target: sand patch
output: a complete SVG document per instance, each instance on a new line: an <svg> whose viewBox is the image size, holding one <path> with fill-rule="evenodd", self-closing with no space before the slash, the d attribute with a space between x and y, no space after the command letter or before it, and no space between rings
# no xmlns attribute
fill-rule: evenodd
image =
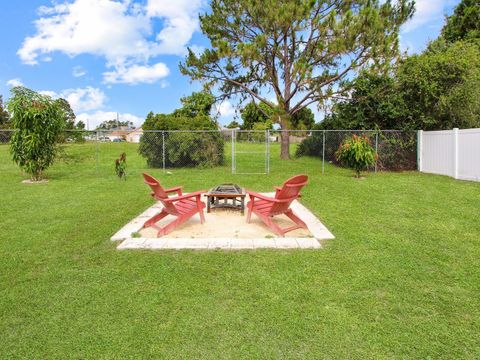
<svg viewBox="0 0 480 360"><path fill-rule="evenodd" d="M227 249L233 250L246 249L269 248L286 249L305 248L316 249L321 248L320 240L334 239L333 234L325 227L317 217L298 201L293 201L290 208L306 223L308 229L299 229L289 232L283 237L278 236L261 221L256 215L252 214L251 223L246 223L246 214L242 216L239 211L224 209L212 209L211 213L205 213L206 222L202 225L198 214L193 217L170 233L157 239L157 231L152 228L143 228L143 223L162 210L161 202L153 205L127 224L111 237L111 241L121 241L117 249ZM283 229L295 224L287 217L282 215L273 218ZM173 220L174 216L169 216L156 223L161 227ZM273 196L273 193L266 193L267 196Z"/></svg>
<svg viewBox="0 0 480 360"><path fill-rule="evenodd" d="M234 238L243 238L252 239L257 238L278 237L253 213L250 224L246 222L246 215L241 215L239 211L234 211L226 209L214 209L209 213L205 213L205 223L201 225L199 215L196 215L170 233L165 236L171 238L186 238L190 237L197 238L225 238L229 237ZM277 224L284 228L295 225L288 217L282 215L274 218ZM310 231L305 229L298 229L288 233L288 237L313 237ZM156 237L157 231L152 228L146 228L139 231L141 237L150 238ZM157 223L158 226L163 226L175 219L173 216L168 216Z"/></svg>

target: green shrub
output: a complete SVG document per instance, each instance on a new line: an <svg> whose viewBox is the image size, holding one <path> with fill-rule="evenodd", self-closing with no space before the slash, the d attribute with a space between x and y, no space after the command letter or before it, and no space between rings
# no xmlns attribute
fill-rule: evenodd
<svg viewBox="0 0 480 360"><path fill-rule="evenodd" d="M301 141L297 146L295 156L298 157L307 156L311 156L322 157L323 147L323 132L313 132L312 135Z"/></svg>
<svg viewBox="0 0 480 360"><path fill-rule="evenodd" d="M378 135L378 150L377 169L383 171L394 171L415 170L417 167L417 145L416 132L410 131L396 131L384 132L380 131L377 133L369 132L370 140L374 142L375 136ZM323 131L312 132L312 134L298 145L296 152L296 157L307 156L323 157ZM336 152L346 136L350 136L350 132L340 131L327 131L325 134L325 161L337 164ZM362 132L358 130L358 135Z"/></svg>
<svg viewBox="0 0 480 360"><path fill-rule="evenodd" d="M374 149L371 144L370 139L364 135L362 136L354 135L344 140L336 152L336 158L344 166L354 169L356 173L356 177L360 178L361 171L368 169L368 167L374 165L377 157Z"/></svg>
<svg viewBox="0 0 480 360"><path fill-rule="evenodd" d="M378 157L377 162L377 169L382 170L398 171L413 170L417 170L417 134L413 131L407 131L403 132L382 132L378 134L378 148L377 153Z"/></svg>
<svg viewBox="0 0 480 360"><path fill-rule="evenodd" d="M42 95L26 88L22 87L16 87L11 90L13 95L8 104L8 108L11 115L12 125L15 130L11 138L11 151L13 160L26 172L29 174L32 180L37 181L42 180L43 172L53 163L58 151L58 144L65 122L64 113L57 103L48 96Z"/></svg>
<svg viewBox="0 0 480 360"><path fill-rule="evenodd" d="M224 141L221 133L218 131L216 123L208 115L199 115L192 117L177 115L154 114L150 113L142 127L145 132L140 141L140 145L139 150L140 154L146 158L148 166L153 167L162 167L164 159L166 167L186 167L190 166L203 167L212 167L224 164ZM153 132L150 130L159 130L165 132ZM165 154L162 153L165 148Z"/></svg>

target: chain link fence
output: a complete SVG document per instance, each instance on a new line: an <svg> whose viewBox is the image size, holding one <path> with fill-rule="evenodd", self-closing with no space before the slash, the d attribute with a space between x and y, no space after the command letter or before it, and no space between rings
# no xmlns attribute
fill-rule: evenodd
<svg viewBox="0 0 480 360"><path fill-rule="evenodd" d="M354 135L367 137L370 141L371 145L375 148L378 158L374 167L369 170L378 171L392 171L417 170L417 131L379 130L318 130L316 131L291 131L290 143L294 142L295 154L296 157L307 156L314 156L322 159L323 163L330 163L339 165L336 157L336 153L342 142L346 139Z"/></svg>
<svg viewBox="0 0 480 360"><path fill-rule="evenodd" d="M128 172L133 173L144 171L149 168L156 168L168 173L179 170L221 168L227 173L238 174L268 174L272 171L288 172L306 170L327 173L330 164L338 165L335 154L343 140L353 135L366 136L377 151L378 159L371 171L390 171L417 170L417 132L391 131L327 130L291 131L268 130L264 131L248 131L232 129L201 131L145 131L136 130L89 131L66 131L60 136L59 156L55 166L66 168L73 172L76 165L89 169L96 174L111 174L115 161L123 152L127 154ZM0 162L11 162L8 145L14 130L0 130ZM292 161L280 160L281 140L288 136Z"/></svg>

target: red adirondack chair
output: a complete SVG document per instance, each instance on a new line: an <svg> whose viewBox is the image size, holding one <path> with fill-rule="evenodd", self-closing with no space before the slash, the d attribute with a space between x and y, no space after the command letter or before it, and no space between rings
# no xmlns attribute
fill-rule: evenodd
<svg viewBox="0 0 480 360"><path fill-rule="evenodd" d="M163 207L162 211L151 218L144 223L143 228L152 227L157 230L158 230L157 237L159 237L167 234L199 212L201 223L203 224L205 220L203 210L205 208L205 204L200 200L202 194L207 191L198 191L184 195L182 193L182 187L180 186L168 189L164 189L160 184L158 180L148 174L142 173L146 184L149 185L152 190L151 196L162 203L164 207ZM168 215L171 215L177 217L173 221L162 227L156 225L157 222ZM177 193L177 196L173 197L168 196L169 193Z"/></svg>
<svg viewBox="0 0 480 360"><path fill-rule="evenodd" d="M291 202L300 197L300 191L303 186L307 184L308 180L308 176L304 175L297 175L285 181L281 187L275 187L276 191L275 197L270 197L251 191L246 190L250 197L250 200L247 204L248 211L247 218L247 222L250 222L252 212L256 214L270 229L280 236L284 237L286 233L296 229L302 228L307 229L306 225L290 208ZM283 229L273 221L272 217L283 214L290 218L296 225Z"/></svg>

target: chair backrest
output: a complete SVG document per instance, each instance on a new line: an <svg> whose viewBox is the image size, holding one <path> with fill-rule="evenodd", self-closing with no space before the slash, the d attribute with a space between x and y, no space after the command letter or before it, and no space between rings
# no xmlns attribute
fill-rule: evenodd
<svg viewBox="0 0 480 360"><path fill-rule="evenodd" d="M275 198L278 199L290 199L290 201L282 203L277 203L272 207L271 212L273 214L279 214L283 213L289 209L291 202L300 197L300 191L308 182L308 175L297 175L284 182L282 186L276 193Z"/></svg>
<svg viewBox="0 0 480 360"><path fill-rule="evenodd" d="M158 201L162 202L164 207L165 211L172 215L178 215L178 212L174 204L169 202L166 202L163 200L168 199L168 195L157 179L150 175L143 172L144 182L152 189L152 196Z"/></svg>

